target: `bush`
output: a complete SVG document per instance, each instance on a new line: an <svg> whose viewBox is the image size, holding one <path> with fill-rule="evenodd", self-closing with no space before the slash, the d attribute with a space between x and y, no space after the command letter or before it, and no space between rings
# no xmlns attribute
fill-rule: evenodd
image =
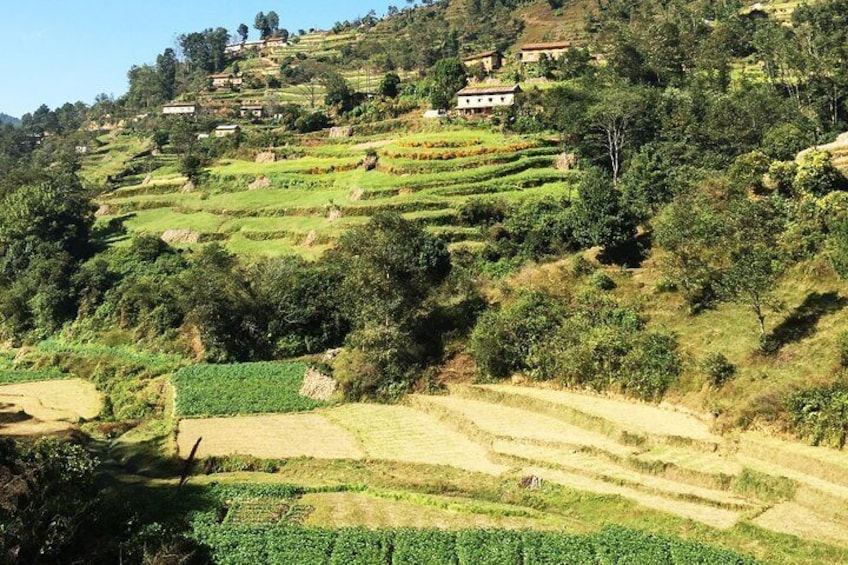
<svg viewBox="0 0 848 565"><path fill-rule="evenodd" d="M517 371L525 369L531 350L562 323L565 313L563 307L549 296L540 293L528 292L520 296L515 302L498 310L492 309L482 315L472 333L469 348L481 372L495 378L505 378Z"/></svg>
<svg viewBox="0 0 848 565"><path fill-rule="evenodd" d="M840 448L844 447L848 438L848 428L845 424L848 419L848 381L843 380L829 387L806 390L789 397L788 405L797 432L801 435L809 438L814 445L826 444Z"/></svg>
<svg viewBox="0 0 848 565"><path fill-rule="evenodd" d="M595 271L595 267L584 255L580 254L574 258L571 268L572 274L577 277L589 275L593 274Z"/></svg>
<svg viewBox="0 0 848 565"><path fill-rule="evenodd" d="M608 291L615 289L617 285L614 280L602 271L597 271L590 277L590 283L599 290Z"/></svg>
<svg viewBox="0 0 848 565"><path fill-rule="evenodd" d="M716 352L711 352L704 359L701 366L703 371L712 385L716 387L720 387L734 376L736 369L735 365L730 362L722 353Z"/></svg>

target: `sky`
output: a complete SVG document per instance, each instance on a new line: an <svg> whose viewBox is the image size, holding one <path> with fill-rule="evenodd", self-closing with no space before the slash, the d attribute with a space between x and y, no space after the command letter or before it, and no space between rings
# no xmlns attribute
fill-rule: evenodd
<svg viewBox="0 0 848 565"><path fill-rule="evenodd" d="M68 102L82 101L90 105L100 92L119 97L127 91L127 70L134 64L152 63L165 48L175 46L177 35L210 27L225 27L233 34L240 23L246 23L251 29L251 38L256 39L258 32L252 28L255 15L259 12L277 11L282 27L292 31L314 28L328 29L337 21L351 20L373 9L381 16L390 4L405 5L404 0L3 0L0 4L0 22L4 28L5 50L0 59L0 112L18 117L44 104L54 108Z"/></svg>

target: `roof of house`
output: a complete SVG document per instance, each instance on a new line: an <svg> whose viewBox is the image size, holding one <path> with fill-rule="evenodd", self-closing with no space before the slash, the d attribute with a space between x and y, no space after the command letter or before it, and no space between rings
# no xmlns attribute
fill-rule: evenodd
<svg viewBox="0 0 848 565"><path fill-rule="evenodd" d="M172 102L164 105L164 107L194 107L198 106L198 103L194 102Z"/></svg>
<svg viewBox="0 0 848 565"><path fill-rule="evenodd" d="M456 94L459 96L490 95L491 94L510 94L522 91L518 85L514 85L512 86L479 87L465 87Z"/></svg>
<svg viewBox="0 0 848 565"><path fill-rule="evenodd" d="M259 110L263 109L263 105L250 104L246 104L241 106L241 109L246 110Z"/></svg>
<svg viewBox="0 0 848 565"><path fill-rule="evenodd" d="M572 43L569 41L558 41L560 42L538 43L534 43L526 44L522 46L522 51L533 51L537 50L558 49L566 48L571 47Z"/></svg>
<svg viewBox="0 0 848 565"><path fill-rule="evenodd" d="M215 129L218 130L233 130L240 129L240 125L220 125Z"/></svg>
<svg viewBox="0 0 848 565"><path fill-rule="evenodd" d="M496 50L491 50L485 52L479 53L464 57L461 61L468 61L483 58L499 55L500 53Z"/></svg>
<svg viewBox="0 0 848 565"><path fill-rule="evenodd" d="M212 79L217 78L233 78L236 76L230 73L220 73L218 74L214 74L210 75Z"/></svg>

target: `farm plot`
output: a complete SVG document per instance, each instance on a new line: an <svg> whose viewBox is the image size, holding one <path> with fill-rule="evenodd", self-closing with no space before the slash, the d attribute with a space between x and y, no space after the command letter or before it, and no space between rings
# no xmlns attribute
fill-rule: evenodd
<svg viewBox="0 0 848 565"><path fill-rule="evenodd" d="M306 366L302 363L246 363L230 365L199 365L183 368L175 374L172 380L176 393L176 413L182 416L207 416L308 411L325 404L302 396L298 392L302 384Z"/></svg>
<svg viewBox="0 0 848 565"><path fill-rule="evenodd" d="M180 421L177 434L178 452L187 457L198 438L202 439L197 455L203 457L239 454L269 459L308 457L327 459L361 459L366 455L352 433L317 413L230 417L228 418L186 419Z"/></svg>
<svg viewBox="0 0 848 565"><path fill-rule="evenodd" d="M312 493L304 495L300 502L315 509L303 525L325 527L408 528L464 529L469 528L551 529L564 527L566 521L546 518L540 513L503 504L483 504L472 499L461 499L439 496L406 496L399 492L396 498L390 494L372 493L339 492L335 493ZM533 517L518 516L514 514L532 514Z"/></svg>
<svg viewBox="0 0 848 565"><path fill-rule="evenodd" d="M774 456L763 454L757 436L720 445L702 440L709 435L698 418L668 409L592 395L502 386L509 393L495 394L491 387L455 387L450 396L413 396L407 406L353 404L321 409L311 413L214 419L183 420L179 425L179 450L184 456L201 435L200 456L242 454L271 459L306 456L321 459L348 459L410 463L438 467L485 474L507 482L532 475L573 490L619 497L644 507L724 530L744 521L780 533L793 533L786 524L788 508L802 508L821 534L832 523L829 537L816 537L827 543L848 544L848 512L841 510L848 500L848 489L837 476L830 481L811 466L820 460L822 469L841 470L842 454L773 439L762 440ZM336 495L326 499L322 516L331 524L346 525L360 519L374 525L410 511L408 505L391 503L369 515L365 496ZM647 444L631 443L632 436L606 433L598 420L556 417L563 398L598 419L613 418L612 407L617 407L616 428L637 429L672 414ZM783 453L797 454L782 463L771 460ZM680 430L698 440L681 442ZM525 395L541 394L549 405ZM535 400L522 406L514 399ZM629 426L628 412L638 415ZM554 409L534 411L551 405ZM409 526L417 524L411 516Z"/></svg>
<svg viewBox="0 0 848 565"><path fill-rule="evenodd" d="M671 409L595 395L582 394L565 391L503 385L488 385L482 388L507 394L526 397L557 405L562 405L587 414L605 419L635 433L676 437L719 444L723 443L723 439L710 432L708 423L691 415Z"/></svg>
<svg viewBox="0 0 848 565"><path fill-rule="evenodd" d="M505 466L490 461L485 448L464 435L449 428L430 415L408 407L357 404L342 406L328 413L331 419L352 432L359 440L369 458L438 465L451 466L466 470L498 475L509 469Z"/></svg>
<svg viewBox="0 0 848 565"><path fill-rule="evenodd" d="M77 422L97 417L102 409L103 402L93 383L79 379L49 381L27 382L0 386L0 435L38 435L71 429Z"/></svg>

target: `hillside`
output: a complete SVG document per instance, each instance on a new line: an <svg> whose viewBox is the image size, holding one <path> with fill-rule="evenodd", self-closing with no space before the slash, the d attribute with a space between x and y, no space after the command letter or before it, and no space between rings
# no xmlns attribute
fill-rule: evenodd
<svg viewBox="0 0 848 565"><path fill-rule="evenodd" d="M848 563L848 84L840 65L848 57L847 0L822 0L810 5L779 1L740 9L736 3L453 0L409 5L321 30L290 32L276 13L255 15L260 33L211 28L181 35L151 63L131 67L126 95L34 111L16 128L0 128L0 471L11 488L0 493L0 555L25 562L415 565L453 565Z"/></svg>

